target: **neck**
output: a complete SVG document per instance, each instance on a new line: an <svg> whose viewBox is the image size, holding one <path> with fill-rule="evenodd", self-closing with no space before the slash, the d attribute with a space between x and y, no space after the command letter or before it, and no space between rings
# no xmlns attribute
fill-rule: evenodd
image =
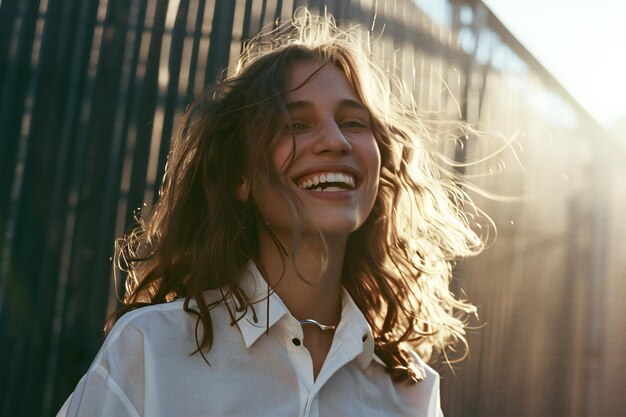
<svg viewBox="0 0 626 417"><path fill-rule="evenodd" d="M346 241L346 237L326 239L326 261L324 264L324 248L319 239L305 236L298 242L295 257L291 250L291 237L281 236L276 236L282 244L287 253L284 268L281 262L280 254L274 243L267 233L263 232L260 238L260 262L267 276L265 278L281 299L295 318L299 320L312 319L326 325L336 325L341 317L341 279Z"/></svg>

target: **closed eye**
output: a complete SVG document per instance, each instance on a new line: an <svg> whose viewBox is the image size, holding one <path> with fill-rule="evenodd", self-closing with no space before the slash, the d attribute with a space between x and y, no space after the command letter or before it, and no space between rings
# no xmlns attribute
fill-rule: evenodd
<svg viewBox="0 0 626 417"><path fill-rule="evenodd" d="M358 120L348 120L343 122L342 123L341 121L340 126L344 128L352 128L369 129L369 124L365 122Z"/></svg>

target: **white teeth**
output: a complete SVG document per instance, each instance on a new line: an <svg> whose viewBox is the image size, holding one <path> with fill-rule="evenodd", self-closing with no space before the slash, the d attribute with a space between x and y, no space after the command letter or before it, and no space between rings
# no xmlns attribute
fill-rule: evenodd
<svg viewBox="0 0 626 417"><path fill-rule="evenodd" d="M329 183L344 183L350 188L355 188L355 178L349 174L341 172L327 172L317 175L315 175L306 180L299 183L298 185L300 188L318 191L345 191L345 188L335 186L331 187L327 187L322 190L322 187L316 187L320 184Z"/></svg>
<svg viewBox="0 0 626 417"><path fill-rule="evenodd" d="M344 191L346 190L340 187L332 186L333 187L328 187L321 191L326 192L339 192Z"/></svg>

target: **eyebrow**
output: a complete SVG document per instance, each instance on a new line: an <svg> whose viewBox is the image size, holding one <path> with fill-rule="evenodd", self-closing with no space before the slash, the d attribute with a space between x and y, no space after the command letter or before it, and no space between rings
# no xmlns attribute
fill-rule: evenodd
<svg viewBox="0 0 626 417"><path fill-rule="evenodd" d="M287 110L308 109L315 107L311 101L304 100L302 101L295 101L286 103ZM358 101L351 99L344 99L339 102L339 107L345 107L355 109L368 111L365 105Z"/></svg>

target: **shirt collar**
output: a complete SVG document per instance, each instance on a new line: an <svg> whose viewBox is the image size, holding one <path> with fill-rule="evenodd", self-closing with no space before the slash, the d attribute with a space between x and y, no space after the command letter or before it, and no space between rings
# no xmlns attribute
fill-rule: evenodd
<svg viewBox="0 0 626 417"><path fill-rule="evenodd" d="M384 363L374 355L375 344L372 330L370 325L363 314L357 306L348 291L342 287L342 313L340 322L336 330L335 337L339 337L343 344L348 344L361 345L362 349L361 353L356 357L359 364L363 369L367 367L373 359L380 363L384 366ZM354 347L358 349L361 348L359 345Z"/></svg>
<svg viewBox="0 0 626 417"><path fill-rule="evenodd" d="M249 348L268 329L275 325L283 316L291 314L278 295L270 289L255 264L251 260L242 273L240 284L252 304L245 314L237 323L243 337L246 347ZM346 289L342 287L342 306L341 319L334 336L343 344L362 351L357 356L357 361L362 368L366 368L373 359L385 367L385 363L374 354L375 344L371 327ZM232 297L228 302L233 302Z"/></svg>
<svg viewBox="0 0 626 417"><path fill-rule="evenodd" d="M249 298L251 305L246 311L245 316L236 322L243 336L246 347L249 348L264 332L275 324L284 316L290 313L280 298L274 291L270 289L260 272L254 263L251 260L246 266L240 279L240 284L243 290ZM228 302L233 302L232 297Z"/></svg>

